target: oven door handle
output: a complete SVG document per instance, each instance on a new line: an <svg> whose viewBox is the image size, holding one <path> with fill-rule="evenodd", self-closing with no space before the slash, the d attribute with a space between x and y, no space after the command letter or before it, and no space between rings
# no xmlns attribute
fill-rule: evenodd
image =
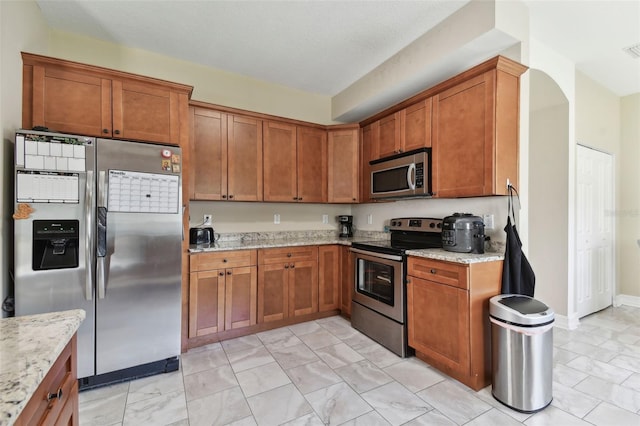
<svg viewBox="0 0 640 426"><path fill-rule="evenodd" d="M402 256L399 256L368 251L363 250L354 248L350 248L350 251L354 253L366 255L368 256L381 258L394 261L401 261L403 260Z"/></svg>

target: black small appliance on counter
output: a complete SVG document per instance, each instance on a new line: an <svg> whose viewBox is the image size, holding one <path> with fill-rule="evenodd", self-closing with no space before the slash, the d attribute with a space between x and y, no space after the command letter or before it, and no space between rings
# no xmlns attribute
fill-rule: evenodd
<svg viewBox="0 0 640 426"><path fill-rule="evenodd" d="M442 244L443 249L447 251L463 253L473 253L480 254L484 253L484 246L485 236L483 219L479 216L475 216L469 213L455 213L451 216L448 216L443 219Z"/></svg>
<svg viewBox="0 0 640 426"><path fill-rule="evenodd" d="M214 231L212 227L197 227L193 228L190 228L189 239L189 244L193 245L197 245L208 244L214 243Z"/></svg>
<svg viewBox="0 0 640 426"><path fill-rule="evenodd" d="M337 218L339 225L340 232L339 237L342 238L348 238L353 236L353 216L349 215L338 215Z"/></svg>

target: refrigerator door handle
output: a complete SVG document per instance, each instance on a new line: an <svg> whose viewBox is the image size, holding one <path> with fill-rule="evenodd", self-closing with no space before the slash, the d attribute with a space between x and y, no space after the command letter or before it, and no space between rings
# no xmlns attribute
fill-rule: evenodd
<svg viewBox="0 0 640 426"><path fill-rule="evenodd" d="M97 248L96 252L97 258L96 271L97 291L99 300L105 298L106 286L106 271L105 258L107 254L107 217L106 198L107 187L106 182L106 171L99 171L98 184L97 233Z"/></svg>
<svg viewBox="0 0 640 426"><path fill-rule="evenodd" d="M93 200L94 192L92 187L93 179L93 171L87 171L86 176L85 199L85 216L86 220L85 245L86 274L85 287L85 296L86 300L92 300L93 284L93 269L94 271L93 252L94 219Z"/></svg>

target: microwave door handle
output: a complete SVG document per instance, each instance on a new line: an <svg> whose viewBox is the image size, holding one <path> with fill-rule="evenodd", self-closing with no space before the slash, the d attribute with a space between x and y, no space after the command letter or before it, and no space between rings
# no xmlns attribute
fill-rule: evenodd
<svg viewBox="0 0 640 426"><path fill-rule="evenodd" d="M413 163L409 165L407 172L407 182L409 189L414 190L416 189L416 167L415 163Z"/></svg>

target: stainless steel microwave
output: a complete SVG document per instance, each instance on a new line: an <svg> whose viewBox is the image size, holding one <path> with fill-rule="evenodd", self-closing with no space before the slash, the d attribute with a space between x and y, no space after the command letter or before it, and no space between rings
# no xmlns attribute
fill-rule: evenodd
<svg viewBox="0 0 640 426"><path fill-rule="evenodd" d="M376 160L370 162L371 168L371 198L376 199L393 198L426 197L432 196L431 187L431 147L419 149Z"/></svg>

